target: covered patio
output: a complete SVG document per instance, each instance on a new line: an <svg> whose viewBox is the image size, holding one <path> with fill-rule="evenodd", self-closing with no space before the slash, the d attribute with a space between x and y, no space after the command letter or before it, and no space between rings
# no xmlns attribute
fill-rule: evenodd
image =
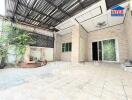
<svg viewBox="0 0 132 100"><path fill-rule="evenodd" d="M132 33L131 29L132 25L132 0L1 0L0 5L0 100L132 100Z"/></svg>
<svg viewBox="0 0 132 100"><path fill-rule="evenodd" d="M46 100L77 100L112 100L131 100L132 98L132 74L128 72L125 72L121 69L119 64L97 63L74 64L66 62L55 62L49 64L44 67L39 68L35 69L16 69L12 68L8 69L0 70L0 100L10 100L8 99L15 100Z"/></svg>

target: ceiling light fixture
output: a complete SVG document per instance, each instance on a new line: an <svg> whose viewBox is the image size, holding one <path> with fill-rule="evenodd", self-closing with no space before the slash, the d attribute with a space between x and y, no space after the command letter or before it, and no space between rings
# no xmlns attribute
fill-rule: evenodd
<svg viewBox="0 0 132 100"><path fill-rule="evenodd" d="M107 25L105 21L103 22L98 22L96 27L101 28Z"/></svg>

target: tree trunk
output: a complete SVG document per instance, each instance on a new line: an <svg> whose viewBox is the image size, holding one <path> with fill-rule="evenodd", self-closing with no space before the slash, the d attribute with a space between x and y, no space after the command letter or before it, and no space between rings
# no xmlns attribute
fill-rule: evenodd
<svg viewBox="0 0 132 100"><path fill-rule="evenodd" d="M6 66L5 59L7 58L3 57L2 57L0 65L0 69L2 69Z"/></svg>

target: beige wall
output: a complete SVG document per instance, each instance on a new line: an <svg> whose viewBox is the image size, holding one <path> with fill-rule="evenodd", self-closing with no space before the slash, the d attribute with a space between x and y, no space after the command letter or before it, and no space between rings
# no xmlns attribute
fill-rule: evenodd
<svg viewBox="0 0 132 100"><path fill-rule="evenodd" d="M72 36L70 32L69 34L63 35L56 34L54 35L55 39L54 44L54 61L61 61L59 60L64 61L71 61L71 52L62 52L62 43L65 43L73 41L72 40Z"/></svg>
<svg viewBox="0 0 132 100"><path fill-rule="evenodd" d="M88 56L87 58L87 51L86 53L87 49L87 40L88 36L87 38L88 34L84 29L83 29L81 25L77 24L73 27L72 34L72 57L71 55L72 62L76 62L77 63L83 61L87 61Z"/></svg>
<svg viewBox="0 0 132 100"><path fill-rule="evenodd" d="M87 61L87 57L88 58L85 52L87 51L87 34L85 30L78 24L76 24L76 25L72 27L72 29L71 33L63 35L60 35L56 34L55 37L55 43L54 54L54 58L55 60L68 61L76 62L83 61ZM72 52L62 52L62 43L69 43L67 42L72 42ZM81 38L84 41L83 44L81 43L80 42ZM82 52L83 50L80 49L80 45L84 50L84 53Z"/></svg>
<svg viewBox="0 0 132 100"><path fill-rule="evenodd" d="M124 37L127 38L128 42L128 59L131 59L132 61L132 18L130 10L129 12L127 12L126 18L124 24L125 31L124 31L127 35Z"/></svg>
<svg viewBox="0 0 132 100"><path fill-rule="evenodd" d="M62 52L62 43L67 43L72 42L72 34L70 32L69 34L63 35L61 37L61 49L60 47L61 51L61 60L64 61L71 61L71 52Z"/></svg>
<svg viewBox="0 0 132 100"><path fill-rule="evenodd" d="M61 35L57 34L54 34L55 41L54 42L54 61L58 61L61 60Z"/></svg>
<svg viewBox="0 0 132 100"><path fill-rule="evenodd" d="M119 57L119 62L124 62L128 57L128 53L127 49L128 51L127 47L128 49L127 37L126 39L127 35L124 31L124 25L122 24L120 25L119 25L107 28L93 32L90 32L88 35L88 52L87 50L88 54L88 61L92 61L92 42L97 41L109 39L116 39L117 41L117 48L118 52L117 50Z"/></svg>
<svg viewBox="0 0 132 100"><path fill-rule="evenodd" d="M80 39L79 44L80 42L79 49L80 47L79 56L79 61L88 61L88 51L87 53L88 49L87 51L88 47L88 44L87 46L88 42L87 40L88 38L88 33L84 30L82 26L80 26ZM83 49L84 49L84 50L83 51ZM83 54L83 52L84 52L84 53Z"/></svg>
<svg viewBox="0 0 132 100"><path fill-rule="evenodd" d="M79 29L80 31L80 27L79 26L81 25L77 24L74 26L73 25L72 34L72 50L71 61L75 63L78 63L79 61L79 50L80 52L79 48L80 34Z"/></svg>
<svg viewBox="0 0 132 100"><path fill-rule="evenodd" d="M104 40L111 39L116 39L117 47L116 45L117 53L117 57L119 61L119 62L123 63L126 59L132 59L132 30L131 32L132 24L132 15L131 17L130 12L128 12L126 18L124 22L124 24L122 24L111 27L96 31L88 33L78 24L77 24L74 26L73 27L71 34L69 34L62 36L57 36L56 44L54 45L58 45L55 47L55 51L57 51L55 55L57 55L56 59L57 57L60 60L69 61L71 60L72 62L87 61L92 61L92 42ZM62 49L61 46L63 42L72 42L72 52L70 53L62 53L61 50ZM85 52L85 56L84 58L84 53L82 53L82 50L81 48L83 48L86 50L83 50ZM79 42L82 41L84 42Z"/></svg>

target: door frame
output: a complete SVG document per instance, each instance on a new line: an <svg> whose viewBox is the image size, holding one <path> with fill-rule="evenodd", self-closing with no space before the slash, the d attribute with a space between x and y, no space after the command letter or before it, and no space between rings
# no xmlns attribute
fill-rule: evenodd
<svg viewBox="0 0 132 100"><path fill-rule="evenodd" d="M92 43L94 42L98 42L99 44L99 41L101 41L102 47L103 48L103 41L105 40L109 40L114 39L115 40L115 44L116 56L116 61L112 61L104 60L103 53L103 49L102 51L102 62L120 62L119 58L120 60L119 55L119 47L118 38L105 38L107 39L103 39L93 40L91 43L91 58L93 62L92 52L93 54L92 47ZM99 58L98 61L100 61ZM99 57L99 52L98 55ZM98 45L98 46L99 46L100 45Z"/></svg>

